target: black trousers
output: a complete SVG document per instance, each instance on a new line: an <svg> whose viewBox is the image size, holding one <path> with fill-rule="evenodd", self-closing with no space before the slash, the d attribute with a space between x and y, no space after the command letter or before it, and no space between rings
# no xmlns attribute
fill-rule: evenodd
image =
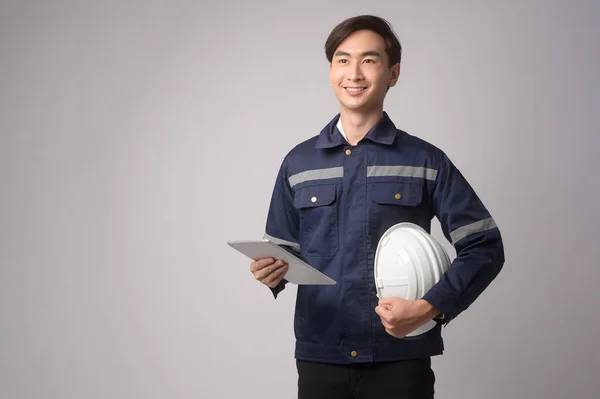
<svg viewBox="0 0 600 399"><path fill-rule="evenodd" d="M298 399L430 399L434 398L435 375L431 367L431 358L384 363L366 363L346 365L325 364L298 360L296 362L298 373Z"/></svg>

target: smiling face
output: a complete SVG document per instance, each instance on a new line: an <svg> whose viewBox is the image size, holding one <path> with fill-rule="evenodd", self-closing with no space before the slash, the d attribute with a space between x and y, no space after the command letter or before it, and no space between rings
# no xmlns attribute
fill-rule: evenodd
<svg viewBox="0 0 600 399"><path fill-rule="evenodd" d="M388 88L394 86L398 80L400 65L396 64L390 67L383 38L371 30L360 30L348 36L338 47L333 55L330 70L330 82L333 88L334 92L342 107L353 112L366 113L383 109L383 102Z"/></svg>

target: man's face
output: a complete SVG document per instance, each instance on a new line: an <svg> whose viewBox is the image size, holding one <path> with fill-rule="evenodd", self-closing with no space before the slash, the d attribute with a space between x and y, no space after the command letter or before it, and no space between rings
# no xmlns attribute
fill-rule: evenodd
<svg viewBox="0 0 600 399"><path fill-rule="evenodd" d="M334 53L330 69L330 82L338 99L343 107L355 111L369 111L383 107L383 102L388 88L396 84L399 73L399 64L389 67L388 59L383 38L371 31L363 30L354 33L346 38L338 47Z"/></svg>

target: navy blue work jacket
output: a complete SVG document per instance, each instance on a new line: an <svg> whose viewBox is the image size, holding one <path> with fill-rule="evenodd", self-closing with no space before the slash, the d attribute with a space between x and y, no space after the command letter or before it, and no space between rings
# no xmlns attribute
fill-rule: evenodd
<svg viewBox="0 0 600 399"><path fill-rule="evenodd" d="M504 248L498 227L474 190L444 152L427 142L397 128L385 111L383 117L356 146L349 145L336 126L339 114L317 135L297 145L285 156L277 176L268 212L265 236L296 251L303 260L335 280L337 284L329 286L298 285L294 322L296 342L295 357L299 359L341 364L421 358L441 354L444 348L441 332L442 327L470 306L498 274L504 263ZM423 335L399 339L387 334L375 309L378 303L374 278L374 256L380 239L387 229L400 222L411 222L419 225L429 232L432 218L437 216L446 239L453 244L457 254L449 270L423 298L443 313L445 320ZM283 280L280 285L272 290L275 297L284 289L287 281Z"/></svg>

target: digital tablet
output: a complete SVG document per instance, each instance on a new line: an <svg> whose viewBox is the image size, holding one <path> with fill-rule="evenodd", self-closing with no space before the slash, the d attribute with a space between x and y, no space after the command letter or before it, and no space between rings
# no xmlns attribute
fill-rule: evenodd
<svg viewBox="0 0 600 399"><path fill-rule="evenodd" d="M272 258L276 260L284 260L288 265L288 270L283 278L291 283L299 285L333 285L337 282L311 266L292 253L289 252L275 243L267 239L261 240L237 241L228 241L228 245L255 261L262 258Z"/></svg>

